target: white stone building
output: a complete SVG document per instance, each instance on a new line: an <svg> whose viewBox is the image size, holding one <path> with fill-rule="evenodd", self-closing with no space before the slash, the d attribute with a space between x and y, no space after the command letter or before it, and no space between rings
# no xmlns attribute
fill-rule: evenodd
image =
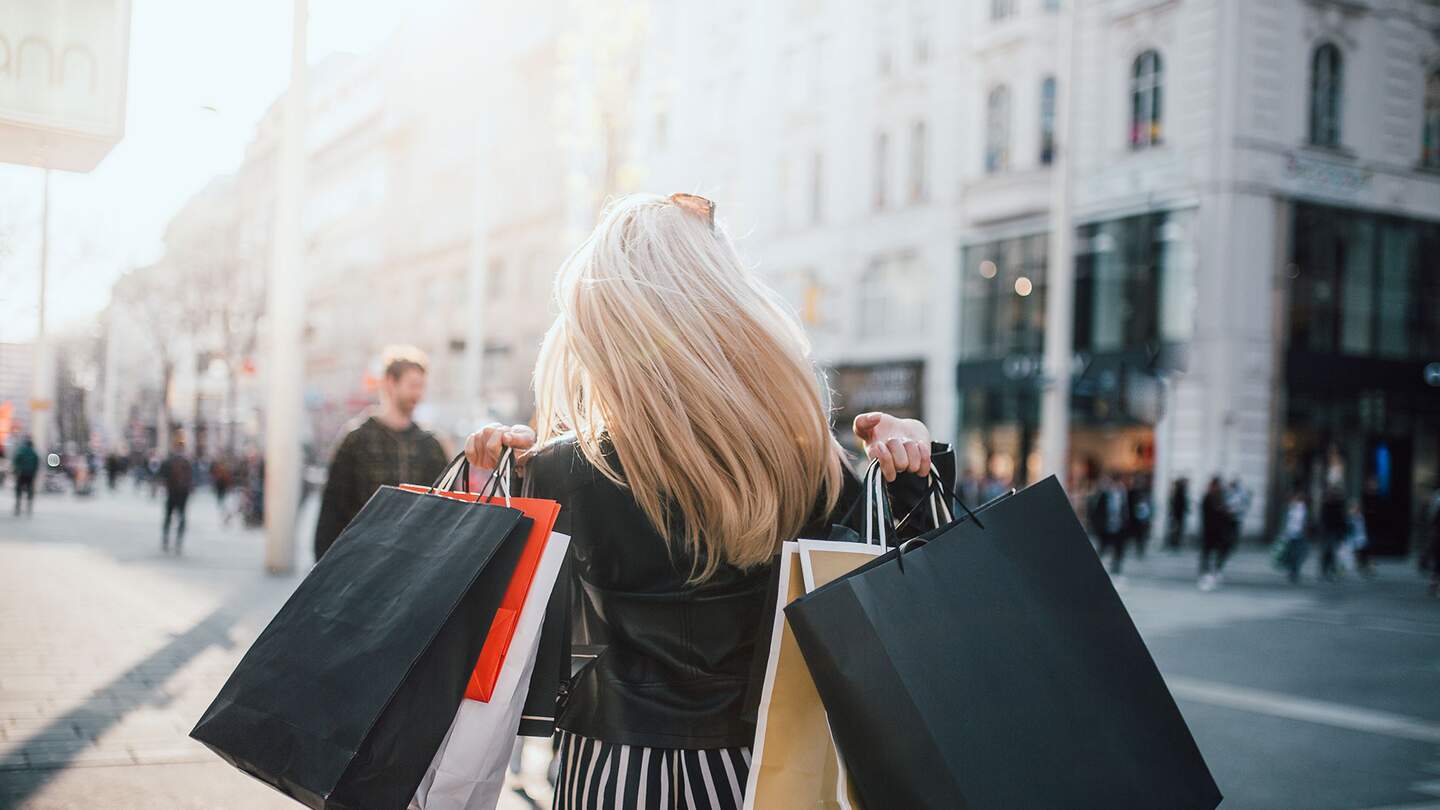
<svg viewBox="0 0 1440 810"><path fill-rule="evenodd" d="M941 437L957 439L972 469L1022 481L1039 474L1039 363L1043 342L1048 234L1056 177L1056 97L1075 89L1069 149L1074 222L1076 375L1072 382L1070 487L1081 491L1099 470L1154 474L1157 493L1177 474L1190 477L1192 500L1211 474L1238 477L1257 495L1245 528L1260 532L1278 492L1334 480L1358 498L1367 479L1378 479L1367 501L1382 524L1382 546L1399 551L1421 487L1436 475L1440 436L1440 390L1425 383L1426 364L1440 360L1440 153L1440 4L1418 0L993 0L965 3L786 2L656 4L633 145L645 189L694 191L715 198L744 250L802 311L847 412L876 404L923 414ZM1074 63L1060 64L1067 25L1074 24Z"/></svg>

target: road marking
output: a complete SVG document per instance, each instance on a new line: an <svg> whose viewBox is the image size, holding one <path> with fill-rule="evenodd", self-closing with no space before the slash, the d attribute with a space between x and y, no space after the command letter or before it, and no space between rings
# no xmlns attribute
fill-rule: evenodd
<svg viewBox="0 0 1440 810"><path fill-rule="evenodd" d="M1175 697L1218 706L1404 739L1440 744L1440 724L1407 716L1324 701L1296 697L1286 694L1184 677L1169 677L1166 681Z"/></svg>

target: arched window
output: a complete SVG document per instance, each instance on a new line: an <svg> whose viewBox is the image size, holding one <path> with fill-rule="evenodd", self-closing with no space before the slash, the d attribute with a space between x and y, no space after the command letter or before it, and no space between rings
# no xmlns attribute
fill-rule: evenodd
<svg viewBox="0 0 1440 810"><path fill-rule="evenodd" d="M1343 73L1343 60L1339 49L1332 43L1325 43L1318 46L1313 53L1310 93L1310 142L1317 146L1338 147L1341 141L1341 120Z"/></svg>
<svg viewBox="0 0 1440 810"><path fill-rule="evenodd" d="M1143 149L1162 143L1163 95L1163 65L1159 53L1153 49L1142 52L1135 58L1132 68L1131 98L1132 102L1130 141L1132 149Z"/></svg>
<svg viewBox="0 0 1440 810"><path fill-rule="evenodd" d="M985 168L987 173L994 173L1006 170L1009 166L1010 118L1010 99L1008 87L1001 85L991 90L987 100Z"/></svg>
<svg viewBox="0 0 1440 810"><path fill-rule="evenodd" d="M1421 163L1425 168L1440 169L1440 69L1436 69L1427 79L1425 92Z"/></svg>
<svg viewBox="0 0 1440 810"><path fill-rule="evenodd" d="M1042 166L1052 164L1054 158L1055 136L1056 100L1057 86L1055 76L1048 76L1042 82L1040 97L1040 145L1039 160Z"/></svg>

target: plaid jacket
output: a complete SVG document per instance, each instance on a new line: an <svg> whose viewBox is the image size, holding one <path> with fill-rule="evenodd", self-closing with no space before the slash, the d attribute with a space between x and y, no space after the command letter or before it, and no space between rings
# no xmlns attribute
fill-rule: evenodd
<svg viewBox="0 0 1440 810"><path fill-rule="evenodd" d="M393 431L373 417L369 417L348 432L337 449L329 469L315 535L315 555L317 562L377 489L384 485L397 485L403 483L428 484L439 476L448 460L439 442L433 435L414 424L402 431Z"/></svg>

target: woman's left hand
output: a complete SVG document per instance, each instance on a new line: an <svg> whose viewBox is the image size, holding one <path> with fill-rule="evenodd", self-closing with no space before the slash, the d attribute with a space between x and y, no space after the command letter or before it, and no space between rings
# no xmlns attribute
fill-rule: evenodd
<svg viewBox="0 0 1440 810"><path fill-rule="evenodd" d="M931 466L931 443L930 432L923 422L913 419L901 419L885 413L872 412L859 415L855 418L853 427L855 435L864 443L867 456L879 462L884 477L887 482L894 481L898 473L907 472L928 476Z"/></svg>

